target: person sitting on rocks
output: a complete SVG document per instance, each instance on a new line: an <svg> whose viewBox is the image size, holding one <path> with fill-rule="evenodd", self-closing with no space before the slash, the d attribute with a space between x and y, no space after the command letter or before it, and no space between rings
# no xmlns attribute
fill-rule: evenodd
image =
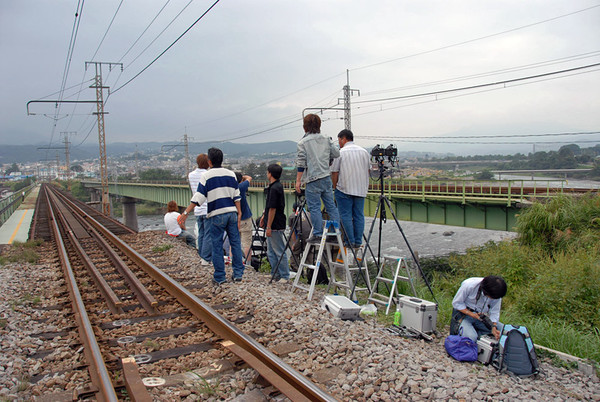
<svg viewBox="0 0 600 402"><path fill-rule="evenodd" d="M480 336L492 333L496 339L499 339L502 332L503 325L499 322L499 318L501 307L501 301L507 291L507 285L503 278L496 276L486 276L485 278L477 277L470 278L463 281L452 302L453 309L450 327L450 335L458 335L467 337L476 342ZM492 325L491 329L486 326L483 320L484 315L488 315Z"/></svg>
<svg viewBox="0 0 600 402"><path fill-rule="evenodd" d="M166 228L166 233L171 236L183 239L186 241L187 245L194 247L196 246L196 237L191 233L187 231L184 223L179 223L177 218L180 216L178 204L173 200L168 202L167 207L167 212L164 217L164 221Z"/></svg>

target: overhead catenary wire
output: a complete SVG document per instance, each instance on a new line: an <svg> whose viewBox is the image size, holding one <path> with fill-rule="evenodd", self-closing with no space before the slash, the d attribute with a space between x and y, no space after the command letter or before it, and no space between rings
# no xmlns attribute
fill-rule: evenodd
<svg viewBox="0 0 600 402"><path fill-rule="evenodd" d="M66 84L70 68L72 57L75 47L81 17L85 0L79 0L76 9L75 16L67 53L63 75L59 92L59 100L63 99ZM55 110L54 121L52 126L49 144L51 148L57 124L57 119L60 112L61 105L59 101ZM46 155L47 156L47 150Z"/></svg>
<svg viewBox="0 0 600 402"><path fill-rule="evenodd" d="M130 79L127 82L111 92L113 94L117 92L130 83L138 77L152 65L173 46L189 31L206 15L218 4L220 0L216 0L203 14L174 41L144 68Z"/></svg>
<svg viewBox="0 0 600 402"><path fill-rule="evenodd" d="M358 101L354 101L353 104L361 104L406 99L429 96L461 91L483 88L493 86L504 85L517 82L556 75L600 66L600 62L567 69L566 69L523 77L486 83L444 90L435 91L416 94L393 97Z"/></svg>
<svg viewBox="0 0 600 402"><path fill-rule="evenodd" d="M453 136L446 139L458 139L481 138L511 138L534 137L568 136L587 135L595 135L600 134L600 131L588 131L586 132L572 132L550 133L529 134L489 135L475 135L457 136ZM360 138L370 138L393 139L401 138L402 139L420 139L424 140L429 139L440 139L439 137L431 136L404 136L400 137L390 136L379 136L361 135Z"/></svg>
<svg viewBox="0 0 600 402"><path fill-rule="evenodd" d="M377 66L402 60L436 52L439 51L479 41L502 35L531 27L549 22L591 10L600 6L600 3L592 6L572 12L547 19L529 24L499 32L464 41L458 42L433 49L404 56L399 57L385 61L375 63L351 69L349 71L356 71L366 69Z"/></svg>

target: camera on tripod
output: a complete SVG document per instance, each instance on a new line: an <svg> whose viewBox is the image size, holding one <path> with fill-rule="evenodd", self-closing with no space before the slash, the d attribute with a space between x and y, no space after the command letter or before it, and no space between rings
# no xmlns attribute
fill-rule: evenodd
<svg viewBox="0 0 600 402"><path fill-rule="evenodd" d="M372 148L371 153L371 159L375 161L380 163L384 162L387 157L387 161L393 164L397 161L398 151L397 147L392 144L384 148L378 144Z"/></svg>

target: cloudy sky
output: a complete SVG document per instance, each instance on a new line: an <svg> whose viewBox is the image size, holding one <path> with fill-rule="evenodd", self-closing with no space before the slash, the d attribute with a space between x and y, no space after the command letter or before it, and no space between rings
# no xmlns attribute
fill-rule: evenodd
<svg viewBox="0 0 600 402"><path fill-rule="evenodd" d="M98 143L93 104L31 103L29 117L25 105L32 100L95 101L94 66L84 67L87 61L122 63L125 68L102 66L103 83L112 93L105 92L106 142L178 141L186 132L193 141L232 140L236 142L298 141L303 134L300 118L305 108L335 108L348 78L352 89L352 128L361 146L395 143L400 149L426 151L450 150L459 153L473 148L478 142L518 142L509 148L530 152L535 141L536 150L557 149L561 142L577 142L583 147L600 143L600 119L600 66L577 69L600 63L600 4L598 0L415 1L385 0L296 0L221 0L162 56L149 65L197 20L216 0L5 0L0 3L0 37L2 89L0 113L0 144L60 144L63 132L71 132L72 146ZM322 130L333 137L344 127L342 110L324 110ZM509 149L508 145L483 145L491 154ZM539 134L587 133L543 137ZM456 145L442 143L455 136ZM525 79L564 70L572 71Z"/></svg>

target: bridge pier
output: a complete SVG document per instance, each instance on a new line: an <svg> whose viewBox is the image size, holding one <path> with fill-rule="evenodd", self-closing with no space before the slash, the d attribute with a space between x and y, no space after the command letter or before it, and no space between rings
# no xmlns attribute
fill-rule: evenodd
<svg viewBox="0 0 600 402"><path fill-rule="evenodd" d="M136 207L136 199L131 197L122 197L123 212L124 224L128 227L138 232L138 225Z"/></svg>

